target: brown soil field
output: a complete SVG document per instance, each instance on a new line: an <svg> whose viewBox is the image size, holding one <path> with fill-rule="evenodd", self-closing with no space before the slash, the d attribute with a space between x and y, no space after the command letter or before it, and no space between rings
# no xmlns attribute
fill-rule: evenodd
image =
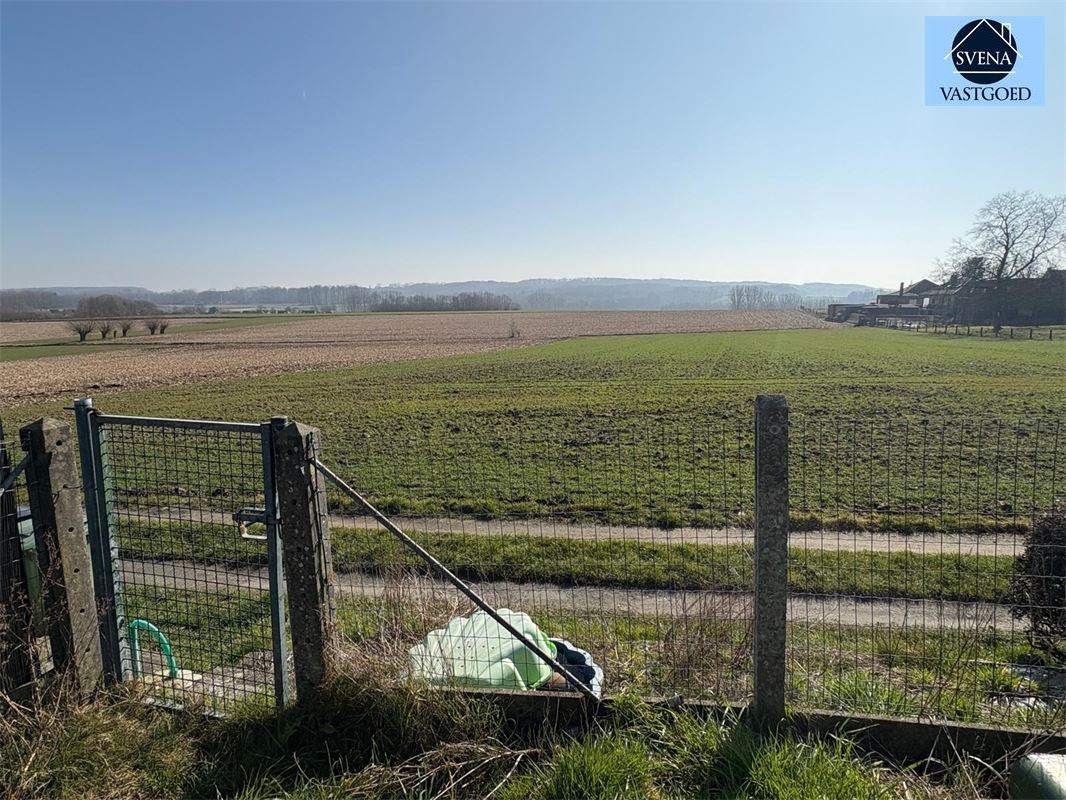
<svg viewBox="0 0 1066 800"><path fill-rule="evenodd" d="M68 339L73 343L77 342L77 335L68 330L66 321L51 321L0 322L0 344L57 339ZM218 317L201 316L203 317L168 317L169 329L168 337L179 331L182 327L190 324L207 322ZM90 336L90 341L97 341L100 337L95 333ZM138 322L137 327L140 333L143 326Z"/></svg>
<svg viewBox="0 0 1066 800"><path fill-rule="evenodd" d="M496 350L560 339L584 336L830 327L827 323L800 312L667 311L661 312L547 312L440 314L378 314L310 320L173 337L144 337L126 342L110 351L7 362L0 370L0 408L33 401L73 396L88 391L124 390L179 383L189 383L380 362L408 360ZM520 335L511 338L512 320Z"/></svg>
<svg viewBox="0 0 1066 800"><path fill-rule="evenodd" d="M714 311L661 311L641 312L619 311L553 312L415 313L354 315L291 322L283 326L250 327L207 333L190 334L174 341L193 343L314 343L418 341L427 342L483 341L510 338L512 320L518 329L521 339L539 341L585 336L754 330L829 327L830 324L798 311Z"/></svg>

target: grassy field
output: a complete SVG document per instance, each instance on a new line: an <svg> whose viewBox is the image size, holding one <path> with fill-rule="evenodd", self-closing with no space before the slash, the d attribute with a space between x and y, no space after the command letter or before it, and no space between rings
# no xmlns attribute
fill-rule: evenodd
<svg viewBox="0 0 1066 800"><path fill-rule="evenodd" d="M832 329L589 338L484 354L101 394L95 401L105 412L252 420L285 414L323 429L327 461L390 513L569 522L647 523L655 526L751 524L751 401L759 392L783 392L794 406L792 497L795 526L887 528L912 532L1024 530L1030 513L1063 492L1066 462L1066 343L938 336L878 330ZM338 621L348 655L373 669L371 676L346 663L340 692L323 707L278 716L258 706L214 727L182 717L150 718L134 704L102 705L6 725L0 742L0 785L15 794L149 796L327 797L331 796L496 795L513 798L742 796L757 797L960 797L977 795L979 777L958 773L937 784L857 755L847 744L755 737L742 726L698 723L679 713L662 722L644 707L588 737L515 741L483 709L442 710L430 694L395 681L406 648L464 608L448 592L429 599L413 597L400 583L380 596L339 595ZM858 619L788 623L788 700L797 707L1047 728L1062 724L1062 705L1028 705L1042 690L1019 666L1034 657L1021 622L1015 630L865 625ZM203 510L222 516L254 501L259 488L247 454L195 447L173 436L156 446L143 437L111 450L121 555L163 565L174 558L237 570L262 563L262 546L239 539L233 526L204 524ZM750 608L696 610L688 616L550 608L533 602L529 609L542 629L589 649L605 670L610 694L684 696L744 702L752 691ZM595 588L744 590L751 585L751 553L745 546L515 535L482 537L412 527L415 536L464 577L480 581L549 582ZM793 549L788 556L793 593L1002 601L1013 564L1010 556ZM182 669L208 672L269 649L269 608L265 592L233 589L220 571L215 591L166 590L132 580L126 587L126 614L154 621L170 637ZM339 526L333 532L334 565L341 576L412 577L422 568L386 534ZM5 409L7 430L38 415L67 415L59 401ZM149 533L136 520L165 508L192 512L195 525L178 515ZM145 752L157 767L143 770Z"/></svg>
<svg viewBox="0 0 1066 800"><path fill-rule="evenodd" d="M940 531L1021 530L1066 487L1066 342L929 336L887 330L839 329L586 338L493 353L98 395L97 406L108 412L260 421L278 413L322 428L328 462L389 513L525 517L551 514L616 524L695 525L751 524L752 399L758 392L784 392L793 407L792 494L795 526ZM8 427L41 414L64 415L61 402L23 405L3 412Z"/></svg>

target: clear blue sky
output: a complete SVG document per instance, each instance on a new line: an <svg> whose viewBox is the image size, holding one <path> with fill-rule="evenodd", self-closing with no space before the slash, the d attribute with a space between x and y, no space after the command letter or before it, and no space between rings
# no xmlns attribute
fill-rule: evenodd
<svg viewBox="0 0 1066 800"><path fill-rule="evenodd" d="M628 4L2 3L2 286L133 285L164 288L341 282L379 283L486 278L607 276L857 282L887 286L922 276L990 195L1008 189L1066 191L1062 3ZM1040 109L942 109L923 106L923 16L1005 14L1046 16L1048 105Z"/></svg>

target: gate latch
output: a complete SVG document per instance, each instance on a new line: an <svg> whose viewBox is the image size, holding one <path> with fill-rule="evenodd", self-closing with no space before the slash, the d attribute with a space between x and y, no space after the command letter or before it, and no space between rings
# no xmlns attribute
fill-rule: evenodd
<svg viewBox="0 0 1066 800"><path fill-rule="evenodd" d="M264 541L268 538L266 534L257 534L249 533L247 528L248 524L260 523L265 525L267 521L266 510L262 508L248 507L244 507L233 513L232 517L233 521L237 523L241 538L249 540Z"/></svg>

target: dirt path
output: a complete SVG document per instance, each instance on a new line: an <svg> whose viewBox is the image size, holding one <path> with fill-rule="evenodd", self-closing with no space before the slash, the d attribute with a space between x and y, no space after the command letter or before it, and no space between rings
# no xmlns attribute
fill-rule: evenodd
<svg viewBox="0 0 1066 800"><path fill-rule="evenodd" d="M406 532L442 533L494 537L558 538L582 541L600 540L670 544L731 545L754 545L754 533L751 529L729 528L710 529L685 527L670 529L634 526L628 527L585 523L578 524L544 518L521 520L508 519L488 520L429 517L392 517L393 522ZM789 535L792 548L852 552L912 553L919 555L957 554L996 556L1014 556L1024 548L1024 537L1012 534L903 534L883 532L834 531L794 531ZM233 525L232 516L227 513L187 507L172 507L146 510L118 509L121 518L150 521L187 522ZM383 535L390 535L370 517L330 515L331 529L380 530Z"/></svg>
<svg viewBox="0 0 1066 800"><path fill-rule="evenodd" d="M550 584L496 581L473 584L485 599L495 607L564 611L586 616L609 614L635 615L666 619L750 620L751 592L656 590L582 586L567 587ZM787 616L790 622L856 626L873 625L979 631L994 629L1010 633L1019 627L1006 606L987 603L902 599L867 600L853 597L790 594ZM122 577L126 584L189 591L267 591L268 579L266 568L233 569L184 561L121 560ZM416 604L425 600L458 597L458 591L445 581L424 577L399 582L361 573L338 574L334 585L337 595L370 597L401 596L404 601Z"/></svg>

